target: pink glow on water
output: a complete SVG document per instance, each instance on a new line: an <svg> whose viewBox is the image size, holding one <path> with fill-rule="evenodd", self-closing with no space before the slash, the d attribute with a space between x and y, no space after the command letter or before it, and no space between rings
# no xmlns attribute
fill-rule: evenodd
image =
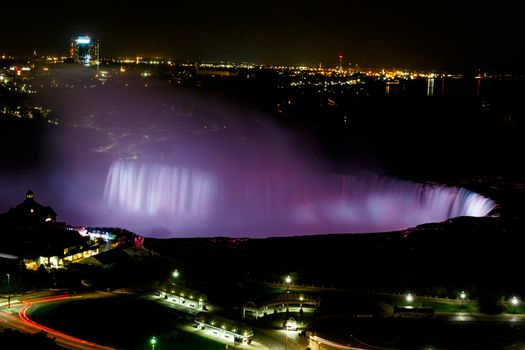
<svg viewBox="0 0 525 350"><path fill-rule="evenodd" d="M134 225L155 226L176 235L199 235L258 236L314 234L318 233L369 232L398 230L429 222L440 222L458 216L485 216L495 207L495 203L489 199L463 188L417 183L372 175L358 177L343 175L321 175L265 172L234 174L223 172L213 173L150 163L127 161L115 161L109 170L105 190L105 201L115 217L135 221Z"/></svg>
<svg viewBox="0 0 525 350"><path fill-rule="evenodd" d="M202 172L188 169L157 164L138 164L131 162L116 161L111 167L105 187L105 196L111 204L132 212L143 212L149 215L167 215L176 218L191 217L197 219L209 216L211 203L215 201L216 184L213 177Z"/></svg>

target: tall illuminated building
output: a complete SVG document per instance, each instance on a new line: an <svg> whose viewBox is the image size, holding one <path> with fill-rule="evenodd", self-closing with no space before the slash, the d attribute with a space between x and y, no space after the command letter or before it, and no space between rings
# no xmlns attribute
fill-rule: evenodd
<svg viewBox="0 0 525 350"><path fill-rule="evenodd" d="M87 35L75 37L71 40L70 51L70 58L75 62L82 64L86 66L91 66L96 65L98 69L99 61L99 41Z"/></svg>

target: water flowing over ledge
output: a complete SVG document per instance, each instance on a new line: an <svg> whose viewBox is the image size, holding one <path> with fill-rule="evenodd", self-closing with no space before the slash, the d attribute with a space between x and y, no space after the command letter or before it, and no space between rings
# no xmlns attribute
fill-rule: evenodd
<svg viewBox="0 0 525 350"><path fill-rule="evenodd" d="M230 236L240 236L245 235L262 237L344 232L383 232L403 229L430 222L441 222L453 217L466 216L482 217L487 215L497 206L493 200L464 188L418 183L373 175L362 176L305 174L285 171L233 172L224 171L215 173L175 166L119 160L112 163L107 176L104 193L105 204L114 219L124 226L147 228L160 228L171 235Z"/></svg>

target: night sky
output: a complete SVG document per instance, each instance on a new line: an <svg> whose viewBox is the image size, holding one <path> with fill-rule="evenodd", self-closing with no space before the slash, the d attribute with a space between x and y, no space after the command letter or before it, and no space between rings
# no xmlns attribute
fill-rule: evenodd
<svg viewBox="0 0 525 350"><path fill-rule="evenodd" d="M335 66L339 52L343 52L345 65L358 63L360 67L401 67L431 69L485 69L518 70L525 56L519 52L524 51L518 2L502 1L489 3L475 2L469 5L459 1L418 3L402 1L377 2L363 1L225 1L202 0L185 2L173 1L166 2L148 1L139 4L129 1L110 1L97 3L64 1L42 2L20 5L13 2L3 5L3 15L0 24L0 51L16 55L31 52L35 49L42 53L67 54L68 42L75 34L91 33L101 40L101 56L143 55L147 56L158 55L186 59L249 61L260 63L278 63Z"/></svg>

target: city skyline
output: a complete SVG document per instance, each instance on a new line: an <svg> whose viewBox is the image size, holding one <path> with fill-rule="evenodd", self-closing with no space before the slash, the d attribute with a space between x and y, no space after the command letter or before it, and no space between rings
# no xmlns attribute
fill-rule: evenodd
<svg viewBox="0 0 525 350"><path fill-rule="evenodd" d="M7 16L0 25L2 30L1 51L15 55L33 52L61 54L66 55L69 41L73 36L89 33L101 41L100 57L129 56L160 56L187 59L238 61L251 61L260 63L337 66L339 53L343 55L343 66L348 67L358 65L363 67L392 66L420 69L460 70L467 69L491 69L511 71L520 70L523 47L519 39L518 14L511 5L505 7L500 3L491 7L459 5L448 2L434 4L368 4L338 1L322 6L307 6L298 2L282 4L268 3L249 6L238 1L230 2L226 5L205 1L198 5L180 4L172 10L169 4L157 3L145 8L114 1L102 7L77 9L75 5L64 3L45 5L34 4L20 12L20 16ZM15 7L8 12L17 13Z"/></svg>

